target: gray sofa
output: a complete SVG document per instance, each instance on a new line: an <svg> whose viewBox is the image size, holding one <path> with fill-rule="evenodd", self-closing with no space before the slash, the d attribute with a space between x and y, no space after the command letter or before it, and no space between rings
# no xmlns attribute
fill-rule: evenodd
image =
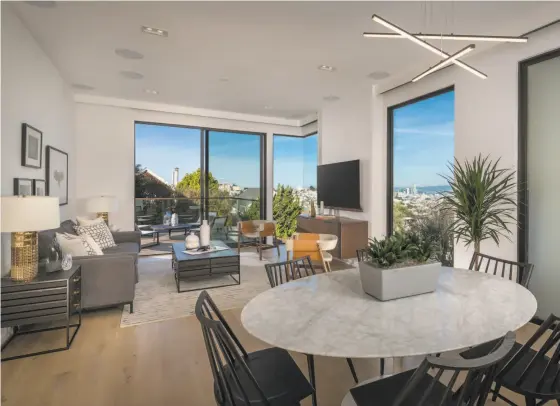
<svg viewBox="0 0 560 406"><path fill-rule="evenodd" d="M139 231L128 231L124 232L112 232L116 246L103 250L105 255L73 257L73 263L81 265L82 285L81 301L83 310L125 304L130 304L130 312L133 312L133 303L135 292L135 285L138 281L138 275L137 266L141 235ZM45 258L48 254L49 249L56 232L76 234L73 228L76 224L71 220L65 220L58 229L47 230L39 232L39 259Z"/></svg>

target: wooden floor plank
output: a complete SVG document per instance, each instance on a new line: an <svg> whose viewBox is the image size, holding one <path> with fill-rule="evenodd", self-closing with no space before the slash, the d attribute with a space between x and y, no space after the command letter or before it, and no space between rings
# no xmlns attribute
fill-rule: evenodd
<svg viewBox="0 0 560 406"><path fill-rule="evenodd" d="M176 406L192 405L197 406L214 405L212 377L199 325L195 317L190 317L120 329L121 309L110 309L85 314L82 327L69 351L2 363L2 406L72 406L76 405L85 406L151 406L155 405ZM339 406L342 399L354 382L344 359L317 357L316 368L319 406ZM223 312L246 348L250 351L266 348L265 344L248 334L240 324L240 308ZM358 375L362 379L370 378L379 373L379 361L358 359L355 363ZM32 341L14 342L12 350L32 350L51 338L35 335ZM534 326L529 325L518 331L518 339L523 342L534 330ZM292 354L303 372L307 375L306 358L300 354ZM409 367L418 360L405 359L404 365ZM310 400L305 400L302 405L310 405ZM389 359L388 368L393 368ZM518 399L518 404L524 404Z"/></svg>

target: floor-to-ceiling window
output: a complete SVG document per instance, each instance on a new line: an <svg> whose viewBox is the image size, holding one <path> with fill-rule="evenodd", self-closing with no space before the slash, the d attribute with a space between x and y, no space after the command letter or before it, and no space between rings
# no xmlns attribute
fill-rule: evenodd
<svg viewBox="0 0 560 406"><path fill-rule="evenodd" d="M221 216L228 215L243 220L264 218L263 190L262 160L264 136L242 133L214 131L208 131L208 197L209 213Z"/></svg>
<svg viewBox="0 0 560 406"><path fill-rule="evenodd" d="M447 88L389 108L388 117L388 232L418 232L438 241L440 246L440 256L444 263L452 263L453 247L451 236L445 232L449 219L435 208L439 193L446 191L448 187L441 175L449 172L447 164L454 161L454 88Z"/></svg>
<svg viewBox="0 0 560 406"><path fill-rule="evenodd" d="M198 223L203 219L208 219L210 224L218 217L226 218L227 226L235 228L238 220L264 218L264 210L266 198L263 168L265 168L265 134L244 133L178 126L136 122L135 127L135 222L148 238L151 237L150 226L164 223L167 216L177 213L179 223ZM219 227L224 239L230 238L224 232L224 227Z"/></svg>
<svg viewBox="0 0 560 406"><path fill-rule="evenodd" d="M273 213L276 221L280 215L286 215L285 208L297 207L301 208L294 215L300 214L302 210L307 210L311 202L316 202L317 197L316 190L317 166L318 162L317 147L317 133L302 137L279 135L274 135L273 155L274 159L273 168L274 195L280 191L284 197L273 199Z"/></svg>
<svg viewBox="0 0 560 406"><path fill-rule="evenodd" d="M144 123L136 123L135 128L135 223L140 226L146 226L163 223L165 214L175 210L179 216L180 222L195 222L201 217L201 186L200 182L201 174L201 142L202 130L198 128L192 128Z"/></svg>

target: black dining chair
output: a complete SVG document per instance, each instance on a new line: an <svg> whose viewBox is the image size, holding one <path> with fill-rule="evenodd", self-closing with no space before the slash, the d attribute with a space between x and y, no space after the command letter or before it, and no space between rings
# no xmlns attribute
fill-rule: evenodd
<svg viewBox="0 0 560 406"><path fill-rule="evenodd" d="M530 339L523 345L516 343L517 350L509 359L498 373L495 380L496 386L493 392L493 401L499 398L511 405L517 405L499 392L502 387L519 394L524 397L527 406L541 405L553 400L560 406L560 318L552 314L545 320ZM530 348L542 339L546 339L539 349L535 350ZM548 338L544 337L551 331Z"/></svg>
<svg viewBox="0 0 560 406"><path fill-rule="evenodd" d="M357 252L357 256L358 262L363 262L363 261L368 259L368 251L365 247L364 249L359 249L355 252ZM385 368L385 359L381 357L380 362L380 374L384 376Z"/></svg>
<svg viewBox="0 0 560 406"><path fill-rule="evenodd" d="M216 401L219 406L279 406L284 405L295 406L313 393L313 388L309 383L287 351L277 348L270 348L250 353L246 351L227 323L208 293L204 291L199 295L195 308L195 313L201 325L204 340L214 380L214 393Z"/></svg>
<svg viewBox="0 0 560 406"><path fill-rule="evenodd" d="M360 249L356 250L358 262L361 262L368 258L367 250L366 248L362 248L364 249Z"/></svg>
<svg viewBox="0 0 560 406"><path fill-rule="evenodd" d="M524 263L502 259L484 254L475 252L472 257L469 268L471 270L487 273L503 277L513 281L513 280L528 289L534 266L535 265L528 263Z"/></svg>
<svg viewBox="0 0 560 406"><path fill-rule="evenodd" d="M492 383L498 371L498 367L511 351L515 341L515 336L514 332L509 332L501 339L497 348L490 353L477 359L469 360L427 356L418 368L379 379L364 385L358 386L350 390L355 402L359 406L483 406L490 392ZM451 379L441 382L442 375L447 372ZM465 379L462 384L458 385L460 375L465 375ZM459 388L454 390L455 385Z"/></svg>
<svg viewBox="0 0 560 406"><path fill-rule="evenodd" d="M309 256L306 256L301 258L282 262L267 264L264 266L269 280L270 286L273 288L284 283L316 274ZM312 355L307 355L307 356L311 385L315 388L315 383L314 360ZM349 358L346 359L355 383L359 382L352 360ZM316 399L314 394L314 405Z"/></svg>

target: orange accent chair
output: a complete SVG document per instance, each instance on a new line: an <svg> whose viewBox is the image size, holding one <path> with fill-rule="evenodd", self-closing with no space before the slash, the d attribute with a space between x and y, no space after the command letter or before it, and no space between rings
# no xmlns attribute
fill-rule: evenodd
<svg viewBox="0 0 560 406"><path fill-rule="evenodd" d="M242 221L238 222L238 253L240 253L241 247L248 246L256 246L257 250L259 253L260 260L262 260L262 251L267 249L276 248L279 256L280 256L280 250L279 243L276 236L276 225L273 221L259 220L251 220L249 221ZM263 244L263 239L267 237L273 237L273 245ZM243 238L251 240L247 242L242 242Z"/></svg>

